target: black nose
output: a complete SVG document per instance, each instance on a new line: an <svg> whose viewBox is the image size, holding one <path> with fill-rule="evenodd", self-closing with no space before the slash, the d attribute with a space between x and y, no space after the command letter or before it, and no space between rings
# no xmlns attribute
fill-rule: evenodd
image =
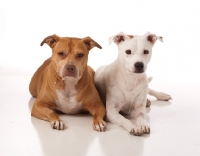
<svg viewBox="0 0 200 156"><path fill-rule="evenodd" d="M75 72L76 68L75 65L69 65L67 66L67 70L70 74L71 73Z"/></svg>
<svg viewBox="0 0 200 156"><path fill-rule="evenodd" d="M143 70L144 66L145 65L141 62L136 62L134 66L135 66L136 70L139 71Z"/></svg>

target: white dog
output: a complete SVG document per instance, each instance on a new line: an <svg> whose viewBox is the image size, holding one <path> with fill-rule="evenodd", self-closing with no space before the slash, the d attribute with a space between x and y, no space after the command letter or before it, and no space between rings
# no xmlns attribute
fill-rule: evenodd
<svg viewBox="0 0 200 156"><path fill-rule="evenodd" d="M146 105L147 97L147 93L154 96L160 100L170 100L172 96L163 93L148 89L148 81L147 77L145 73L152 54L152 49L157 39L163 42L162 37L160 37L150 33L147 33L143 36L130 36L125 34L121 32L118 34L109 38L110 43L114 40L118 47L118 58L114 62L107 66L103 66L98 69L95 74L95 84L103 102L106 104L107 116L108 121L114 124L118 125L122 127L134 135L141 135L145 133L150 133L150 127L145 123ZM136 122L136 126L129 120L122 116L120 113L125 114L135 114Z"/></svg>

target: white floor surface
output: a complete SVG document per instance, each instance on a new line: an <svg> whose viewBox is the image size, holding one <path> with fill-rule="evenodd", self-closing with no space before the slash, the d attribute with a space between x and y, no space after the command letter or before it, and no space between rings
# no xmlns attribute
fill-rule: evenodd
<svg viewBox="0 0 200 156"><path fill-rule="evenodd" d="M149 86L154 89L164 91L172 95L173 100L166 102L158 101L154 98L150 97L152 104L150 108L147 108L147 120L151 129L151 133L148 135L144 135L139 137L130 135L127 131L110 123L107 123L107 132L97 132L92 129L92 116L88 114L84 115L64 115L66 114L59 115L67 127L67 129L63 131L53 130L48 122L31 117L30 113L34 100L29 93L28 86L31 76L4 75L0 75L0 117L1 121L0 128L0 156L77 156L200 156L200 108L199 104L200 100L200 87L197 85L167 83L167 84L152 82L153 83ZM133 119L130 115L127 118Z"/></svg>

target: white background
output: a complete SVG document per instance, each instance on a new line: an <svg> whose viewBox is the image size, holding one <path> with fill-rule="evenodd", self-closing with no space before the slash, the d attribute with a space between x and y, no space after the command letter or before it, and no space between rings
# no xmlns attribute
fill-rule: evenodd
<svg viewBox="0 0 200 156"><path fill-rule="evenodd" d="M107 1L99 0L69 0L62 1L48 0L39 1L33 0L20 0L16 1L12 0L0 0L0 44L1 48L0 53L0 74L13 74L15 73L31 75L45 59L51 56L51 49L47 46L40 47L41 41L47 36L54 34L61 36L78 37L83 37L90 36L100 44L103 48L102 50L95 48L91 50L89 57L89 63L95 70L100 66L112 62L117 56L117 46L114 44L109 45L107 38L122 31L128 34L133 34L142 35L148 31L164 37L164 43L157 42L153 50L153 56L149 65L148 71L148 75L154 77L154 80L164 82L168 81L175 82L180 82L195 83L199 82L200 76L199 71L200 63L200 48L199 44L200 40L200 4L198 0L183 1L173 0L164 1L158 0L142 0L138 1L134 0L125 0L121 1L111 0Z"/></svg>
<svg viewBox="0 0 200 156"><path fill-rule="evenodd" d="M200 95L200 0L194 0L126 0L66 0L62 1L58 0L0 0L0 117L1 121L0 128L0 156L20 155L49 156L53 155L94 156L123 156L121 155L131 156L135 155L140 156L200 156L200 107L199 107ZM46 45L41 47L40 44L45 37L54 34L61 36L78 37L80 38L89 36L99 43L104 49L95 48L90 51L88 64L96 70L99 66L110 63L117 57L117 46L114 44L109 45L108 38L122 31L128 34L135 34L142 35L149 31L163 37L164 43L157 41L153 49L153 54L147 72L149 76L154 76L154 81L149 85L153 89L171 94L173 99L168 102L158 101L154 98L150 97L152 104L150 108L147 108L147 121L150 125L152 134L139 137L130 136L130 134L119 127L107 122L107 133L99 133L94 131L91 126L92 120L92 116L80 115L73 116L67 115L59 115L68 128L63 131L55 131L51 129L49 123L35 118L31 116L31 109L35 99L30 94L28 90L28 85L32 75L45 59L51 56L51 49Z"/></svg>

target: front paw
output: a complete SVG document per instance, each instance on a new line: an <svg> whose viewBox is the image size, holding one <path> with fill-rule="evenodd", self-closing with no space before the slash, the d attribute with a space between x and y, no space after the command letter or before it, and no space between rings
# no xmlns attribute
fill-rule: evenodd
<svg viewBox="0 0 200 156"><path fill-rule="evenodd" d="M93 129L97 131L102 132L106 131L106 124L103 120L99 119L100 120L94 120L93 123Z"/></svg>
<svg viewBox="0 0 200 156"><path fill-rule="evenodd" d="M60 130L64 130L65 126L62 120L54 120L50 122L52 128L55 129Z"/></svg>
<svg viewBox="0 0 200 156"><path fill-rule="evenodd" d="M143 133L148 134L150 133L150 127L147 125L140 125L142 126L138 126L141 130Z"/></svg>
<svg viewBox="0 0 200 156"><path fill-rule="evenodd" d="M145 125L140 125L142 126L136 126L133 128L132 129L130 132L130 134L137 136L141 136L143 134L149 134L150 133L150 129L149 126Z"/></svg>
<svg viewBox="0 0 200 156"><path fill-rule="evenodd" d="M140 136L144 133L143 132L138 126L136 126L132 128L130 132L131 135Z"/></svg>

